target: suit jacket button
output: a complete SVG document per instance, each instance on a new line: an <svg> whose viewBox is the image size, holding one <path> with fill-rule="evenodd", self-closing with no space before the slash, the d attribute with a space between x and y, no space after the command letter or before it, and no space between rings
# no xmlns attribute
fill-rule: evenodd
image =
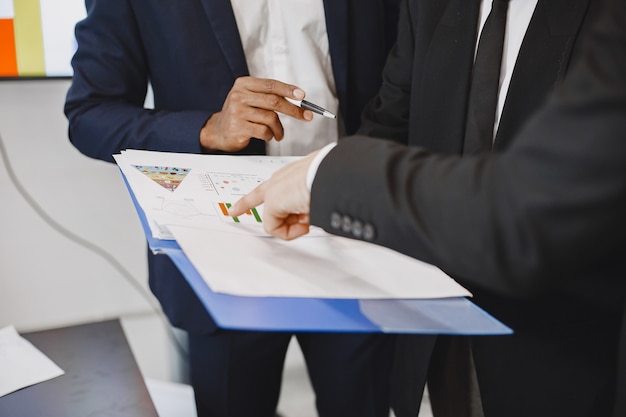
<svg viewBox="0 0 626 417"><path fill-rule="evenodd" d="M367 241L373 241L376 237L376 231L373 225L368 223L366 223L363 228L363 239Z"/></svg>
<svg viewBox="0 0 626 417"><path fill-rule="evenodd" d="M336 212L332 212L330 218L330 225L332 229L340 229L341 227L342 222L342 218L340 214Z"/></svg>
<svg viewBox="0 0 626 417"><path fill-rule="evenodd" d="M352 225L352 220L350 216L345 215L342 217L342 221L341 230L345 233L350 233Z"/></svg>
<svg viewBox="0 0 626 417"><path fill-rule="evenodd" d="M362 238L363 234L363 224L362 222L358 220L354 220L352 223L352 234L355 238L360 239Z"/></svg>

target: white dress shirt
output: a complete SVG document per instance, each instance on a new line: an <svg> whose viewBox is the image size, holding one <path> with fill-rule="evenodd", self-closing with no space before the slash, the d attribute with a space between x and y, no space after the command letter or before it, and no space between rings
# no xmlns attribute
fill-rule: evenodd
<svg viewBox="0 0 626 417"><path fill-rule="evenodd" d="M504 107L508 90L515 65L524 37L537 4L538 0L509 0L503 52L498 100L494 125L494 139L498 128L501 114ZM319 165L323 159L334 146L334 144L330 144L320 152L312 162L307 173L306 179L309 190L310 190ZM479 18L479 31L477 41L480 37L480 33L491 9L493 0L482 0Z"/></svg>
<svg viewBox="0 0 626 417"><path fill-rule="evenodd" d="M329 51L329 45L323 4L322 0L231 0L250 75L255 77L270 78L298 86L306 92L306 99L325 108L338 115L338 102ZM304 122L279 114L280 119L285 131L284 139L279 142L273 140L267 143L268 155L304 155L327 144L336 142L338 135L338 120L315 115L312 121Z"/></svg>

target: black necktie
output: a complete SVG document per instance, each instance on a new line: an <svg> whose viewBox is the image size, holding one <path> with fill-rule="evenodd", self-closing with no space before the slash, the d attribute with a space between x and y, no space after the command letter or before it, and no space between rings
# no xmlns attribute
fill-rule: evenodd
<svg viewBox="0 0 626 417"><path fill-rule="evenodd" d="M495 117L498 100L498 95L506 19L508 4L508 0L493 0L492 8L481 32L474 64L468 106L467 119L463 153L468 154L476 153L492 149Z"/></svg>

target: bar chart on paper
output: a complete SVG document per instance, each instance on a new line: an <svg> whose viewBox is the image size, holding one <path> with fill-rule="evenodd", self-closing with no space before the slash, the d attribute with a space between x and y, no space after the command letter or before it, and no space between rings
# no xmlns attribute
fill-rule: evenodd
<svg viewBox="0 0 626 417"><path fill-rule="evenodd" d="M253 208L249 210L241 216L235 217L231 217L228 212L228 210L232 204L230 203L219 202L216 205L221 215L223 220L228 223L242 223L261 224L262 220L261 216L256 208Z"/></svg>
<svg viewBox="0 0 626 417"><path fill-rule="evenodd" d="M251 191L264 180L257 175L229 173L218 173L206 172L206 178L214 188L217 194L234 198L245 195ZM257 209L253 208L240 217L230 217L228 210L232 204L231 202L217 202L215 206L223 221L230 223L258 224L262 223L262 219Z"/></svg>
<svg viewBox="0 0 626 417"><path fill-rule="evenodd" d="M0 77L60 77L72 75L71 59L76 49L76 41L74 35L74 27L77 22L86 16L85 6L83 0L0 0Z"/></svg>

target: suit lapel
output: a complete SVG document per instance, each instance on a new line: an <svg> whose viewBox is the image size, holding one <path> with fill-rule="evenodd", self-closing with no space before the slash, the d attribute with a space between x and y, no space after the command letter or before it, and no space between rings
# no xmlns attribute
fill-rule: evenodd
<svg viewBox="0 0 626 417"><path fill-rule="evenodd" d="M558 82L562 80L567 70L575 41L589 6L589 0L539 0L520 49L507 94L507 99L503 110L493 150L504 150L523 124L542 103Z"/></svg>
<svg viewBox="0 0 626 417"><path fill-rule="evenodd" d="M348 69L349 50L348 43L349 38L348 35L349 26L347 21L349 16L348 7L348 0L324 0L325 17L329 43L329 48L337 93L340 103L347 103Z"/></svg>
<svg viewBox="0 0 626 417"><path fill-rule="evenodd" d="M348 0L324 0L324 4L326 23L329 40L329 47L337 92L340 102L347 102L348 86L348 44L349 38L348 34L349 26L347 20L349 15L348 8ZM222 52L232 71L235 78L241 76L249 74L245 57L230 0L201 0L212 29L221 48Z"/></svg>
<svg viewBox="0 0 626 417"><path fill-rule="evenodd" d="M412 109L419 109L414 113L411 122L420 134L410 136L419 138L419 144L436 151L460 153L462 149L462 140L464 132L466 104L472 68L480 0L450 0L445 8L434 31L423 62L423 73L418 87L420 91L411 95L418 100L412 102ZM418 62L414 71L420 71ZM417 37L422 35L417 33Z"/></svg>
<svg viewBox="0 0 626 417"><path fill-rule="evenodd" d="M212 29L219 44L223 54L235 78L249 74L246 61L237 26L230 0L201 0Z"/></svg>

